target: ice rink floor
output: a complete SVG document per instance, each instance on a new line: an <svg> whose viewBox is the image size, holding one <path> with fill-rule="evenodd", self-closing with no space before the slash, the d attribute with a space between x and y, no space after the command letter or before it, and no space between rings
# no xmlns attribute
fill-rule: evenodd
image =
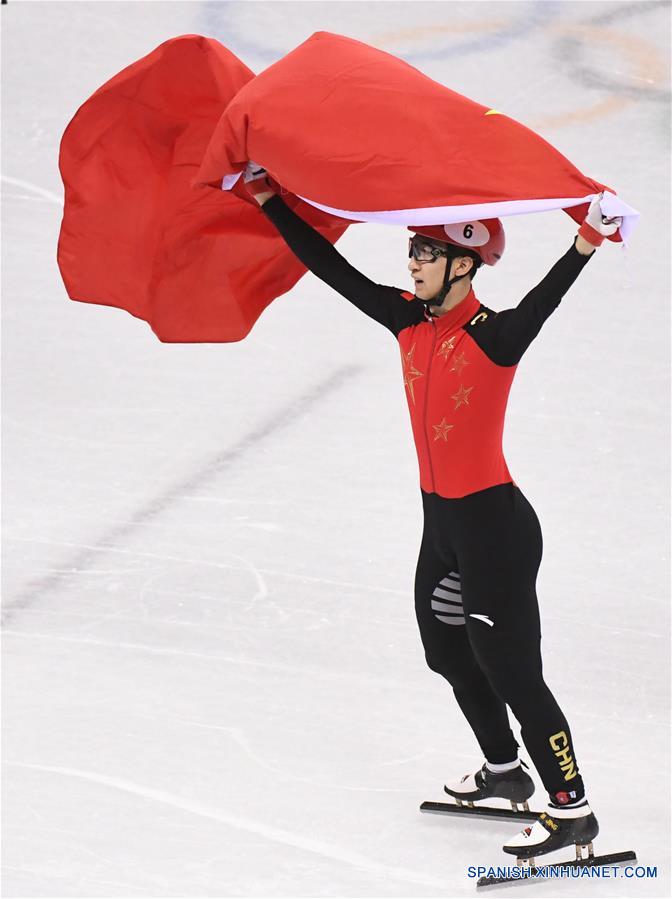
<svg viewBox="0 0 672 899"><path fill-rule="evenodd" d="M258 72L319 29L344 33L400 55L436 79L537 129L587 174L614 187L643 217L627 253L609 243L598 252L520 364L510 403L505 445L509 468L541 518L546 548L539 581L546 675L570 721L591 804L602 824L596 850L636 849L642 864L658 867L658 879L569 881L521 887L527 897L669 897L669 416L669 3L659 2L390 3L11 2L2 9L2 248L4 440L3 895L7 897L449 897L475 894L466 866L499 863L511 825L420 816L420 801L441 798L444 780L480 767L482 758L446 684L426 667L413 613L412 584L422 522L417 473L396 345L387 333L309 275L268 309L246 341L230 345L161 345L144 324L117 310L70 302L54 261L63 200L56 160L60 136L79 105L109 77L171 36L195 32L217 38ZM499 310L515 304L568 248L575 230L562 212L507 220L507 255L497 270L480 272L474 286L479 300ZM369 225L350 228L338 247L358 268L381 282L409 288L404 230Z"/></svg>

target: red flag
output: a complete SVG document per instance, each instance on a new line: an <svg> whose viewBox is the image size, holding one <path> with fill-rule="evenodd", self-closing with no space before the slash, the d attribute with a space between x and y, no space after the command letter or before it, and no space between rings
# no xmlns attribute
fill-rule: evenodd
<svg viewBox="0 0 672 899"><path fill-rule="evenodd" d="M121 307L147 321L162 341L230 341L244 338L267 304L294 286L305 270L243 189L237 177L249 159L263 165L290 192L284 199L333 243L353 221L380 221L401 225L447 223L564 208L577 222L583 220L590 198L604 190L603 214L625 216L621 234L626 238L638 215L603 184L588 178L540 136L506 116L449 90L395 57L348 38L319 32L258 76L216 41L192 34L170 40L111 79L78 110L61 142L60 166L65 188L65 206L57 258L68 293L72 299Z"/></svg>
<svg viewBox="0 0 672 899"><path fill-rule="evenodd" d="M306 271L254 203L240 187L233 193L196 188L192 184L221 111L254 74L219 42L192 34L167 41L145 57L118 73L83 104L68 126L61 142L60 168L65 188L65 207L58 248L58 263L70 298L119 307L148 322L161 341L234 341L244 337L270 301L289 290ZM349 226L289 196L285 199L333 242Z"/></svg>
<svg viewBox="0 0 672 899"><path fill-rule="evenodd" d="M198 175L200 182L220 187L224 177L238 172L249 158L266 167L281 184L317 207L348 219L399 224L438 224L563 208L578 222L582 222L592 196L612 189L583 175L570 161L534 132L500 112L477 103L437 83L398 58L349 38L320 31L244 86L224 112L212 138ZM611 192L603 201L604 214L626 216L625 234L637 214Z"/></svg>

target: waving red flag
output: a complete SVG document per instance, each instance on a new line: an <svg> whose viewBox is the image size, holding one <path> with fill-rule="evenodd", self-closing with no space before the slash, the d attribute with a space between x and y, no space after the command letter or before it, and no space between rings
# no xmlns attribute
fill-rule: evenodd
<svg viewBox="0 0 672 899"><path fill-rule="evenodd" d="M58 264L71 299L119 307L148 322L161 341L237 341L245 336L268 303L291 288L306 271L243 189L230 193L193 188L193 182L209 140L224 107L255 74L217 41L194 35L171 39L106 82L78 111L63 136L59 162L65 189L64 215L58 244ZM287 202L334 242L348 226L288 195Z"/></svg>
<svg viewBox="0 0 672 899"><path fill-rule="evenodd" d="M263 165L290 192L285 200L334 243L352 221L378 221L401 225L447 223L559 209L581 222L592 197L604 190L603 214L625 217L618 239L629 235L638 214L604 185L585 176L549 143L513 119L449 90L397 58L352 39L319 32L258 76L216 41L193 34L170 40L105 83L76 113L61 142L60 166L65 188L65 206L57 258L69 296L76 300L118 306L149 322L163 341L229 341L244 338L267 304L290 289L306 271L243 189L238 176L249 159Z"/></svg>
<svg viewBox="0 0 672 899"><path fill-rule="evenodd" d="M227 187L249 158L266 167L286 188L322 209L348 219L407 225L457 222L563 208L579 223L584 219L591 198L605 190L604 214L624 216L623 235L629 233L637 214L606 186L583 175L570 161L534 132L500 112L481 105L437 83L398 58L349 38L320 31L246 85L226 108L212 138L199 173L199 182Z"/></svg>

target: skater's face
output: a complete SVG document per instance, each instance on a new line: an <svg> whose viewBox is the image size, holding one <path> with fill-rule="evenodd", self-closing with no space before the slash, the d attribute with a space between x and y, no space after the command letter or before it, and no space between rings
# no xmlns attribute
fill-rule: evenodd
<svg viewBox="0 0 672 899"><path fill-rule="evenodd" d="M412 254L407 265L415 284L415 295L420 299L427 301L438 294L442 287L448 259L444 256L434 257L427 261L419 261Z"/></svg>
<svg viewBox="0 0 672 899"><path fill-rule="evenodd" d="M439 257L431 261L422 262L411 256L408 264L408 268L415 283L415 295L426 302L437 296L443 286L446 269L449 260L445 256ZM466 273L473 266L473 261L468 257L459 257L451 259L450 278Z"/></svg>

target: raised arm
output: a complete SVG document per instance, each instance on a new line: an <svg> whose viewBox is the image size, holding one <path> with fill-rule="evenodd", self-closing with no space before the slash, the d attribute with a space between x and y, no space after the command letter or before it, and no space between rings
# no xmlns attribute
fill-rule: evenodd
<svg viewBox="0 0 672 899"><path fill-rule="evenodd" d="M582 254L577 248L576 243L558 260L541 282L530 291L516 307L491 315L489 321L468 326L474 337L494 362L507 366L517 364L540 330L545 321L557 307L596 249L592 246L588 254Z"/></svg>
<svg viewBox="0 0 672 899"><path fill-rule="evenodd" d="M421 301L405 298L403 291L397 288L376 284L348 263L329 241L288 207L273 190L252 192L263 212L276 227L293 253L313 273L366 314L385 326L396 335L402 329L423 319L424 307Z"/></svg>
<svg viewBox="0 0 672 899"><path fill-rule="evenodd" d="M603 220L596 200L592 202L587 219L579 230L573 244L551 269L538 285L533 288L515 308L496 313L489 313L486 317L476 317L467 328L489 357L498 364L508 366L517 364L542 327L545 321L558 306L565 295L605 237L615 233L620 221Z"/></svg>

